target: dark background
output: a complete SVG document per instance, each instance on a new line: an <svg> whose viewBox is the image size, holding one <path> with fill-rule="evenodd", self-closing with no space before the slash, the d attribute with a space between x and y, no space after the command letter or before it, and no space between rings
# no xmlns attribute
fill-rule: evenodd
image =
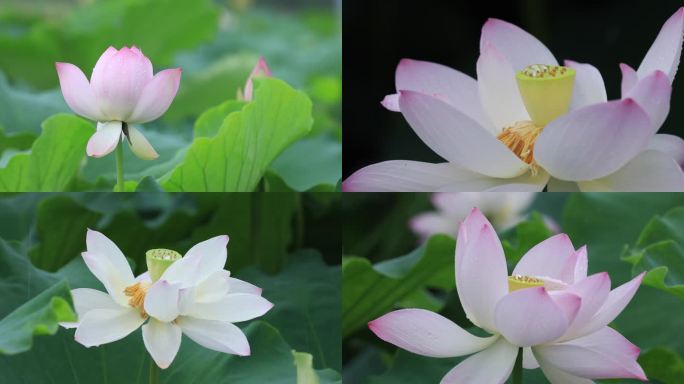
<svg viewBox="0 0 684 384"><path fill-rule="evenodd" d="M479 53L479 38L482 25L490 17L499 18L515 24L528 31L544 43L561 63L565 59L589 63L598 68L604 79L609 99L619 98L621 76L618 64L624 62L636 69L665 21L684 3L680 0L551 1L547 0L487 1L405 0L346 0L343 9L343 99L344 141L343 174L345 178L361 167L381 161L400 159L436 162L440 160L413 132L401 114L386 110L379 104L385 95L395 92L394 77L396 66L402 57L441 63L475 77L475 66ZM684 135L684 76L680 73L674 83L670 115L659 132Z"/></svg>

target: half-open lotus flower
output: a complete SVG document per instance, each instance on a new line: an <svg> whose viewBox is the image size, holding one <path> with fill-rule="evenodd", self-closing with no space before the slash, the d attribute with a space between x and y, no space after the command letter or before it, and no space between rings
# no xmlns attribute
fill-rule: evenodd
<svg viewBox="0 0 684 384"><path fill-rule="evenodd" d="M120 51L110 46L101 56L93 69L90 83L80 68L68 63L55 63L63 96L68 105L76 114L97 122L97 132L90 138L86 149L88 156L101 157L111 153L124 138L128 141L132 152L142 159L156 159L158 155L145 137L133 124L139 124L155 120L165 113L176 95L180 82L182 68L168 69L153 75L152 62L134 45L132 48L123 47Z"/></svg>
<svg viewBox="0 0 684 384"><path fill-rule="evenodd" d="M273 305L261 296L261 289L244 281L230 277L230 272L223 270L227 257L228 236L218 236L195 245L182 257L176 252L164 249L150 250L147 254L148 271L135 278L123 254L115 244L101 233L89 230L87 234L87 251L82 254L88 268L103 284L108 293L86 288L71 290L79 322L60 324L66 328L76 328L75 340L87 347L97 346L122 339L142 325L142 334L145 346L157 365L166 369L174 359L180 347L182 333L206 348L230 354L245 356L250 355L250 347L245 335L234 323L253 319L266 313Z"/></svg>
<svg viewBox="0 0 684 384"><path fill-rule="evenodd" d="M684 191L684 141L678 137L656 133L664 122L669 111L671 88L680 59L684 21L684 8L680 8L664 25L636 71L625 64L620 65L623 74L621 99L608 102L601 73L592 65L568 61L561 67L550 51L533 36L516 26L497 19L487 20L482 29L476 79L440 64L403 59L396 71L397 94L387 96L382 104L388 109L401 112L420 139L447 162L436 164L401 160L378 163L361 169L344 181L343 189L347 191L542 191L545 187L550 191Z"/></svg>
<svg viewBox="0 0 684 384"><path fill-rule="evenodd" d="M485 337L475 336L441 315L423 309L402 309L387 314L369 323L370 329L380 338L410 352L433 357L450 357L470 355L444 376L441 383L468 383L489 384L504 383L512 372L519 349L523 348L523 367L530 369L540 368L552 384L590 384L592 379L615 378L647 379L637 360L640 350L608 325L622 312L640 286L643 274L613 290L607 273L598 273L587 277L587 247L576 250L565 234L556 235L538 244L526 253L509 276L506 261L500 241L491 225L478 209L474 209L459 229L456 250L456 287L461 304L469 320L491 336Z"/></svg>

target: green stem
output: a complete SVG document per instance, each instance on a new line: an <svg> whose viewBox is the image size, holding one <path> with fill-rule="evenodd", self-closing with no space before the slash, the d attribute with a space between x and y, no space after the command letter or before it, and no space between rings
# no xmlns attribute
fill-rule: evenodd
<svg viewBox="0 0 684 384"><path fill-rule="evenodd" d="M523 369L522 365L523 357L523 350L524 349L520 348L516 359L512 375L512 384L522 384L523 382Z"/></svg>
<svg viewBox="0 0 684 384"><path fill-rule="evenodd" d="M150 358L150 363L149 380L149 384L158 384L159 382L159 368L156 364L152 358Z"/></svg>
<svg viewBox="0 0 684 384"><path fill-rule="evenodd" d="M123 143L117 143L116 152L116 160L117 182L117 192L123 192L124 190L123 162Z"/></svg>

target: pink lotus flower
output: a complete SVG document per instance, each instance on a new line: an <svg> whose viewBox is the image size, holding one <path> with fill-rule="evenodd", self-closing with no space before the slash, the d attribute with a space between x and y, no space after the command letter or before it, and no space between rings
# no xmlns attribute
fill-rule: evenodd
<svg viewBox="0 0 684 384"><path fill-rule="evenodd" d="M253 79L256 77L271 77L272 74L264 58L261 57L253 69L248 78L246 82L243 95L242 90L238 90L238 100L249 101L253 100Z"/></svg>
<svg viewBox="0 0 684 384"><path fill-rule="evenodd" d="M98 122L97 131L90 139L87 146L87 155L95 157L102 157L112 152L121 140L126 138L132 151L141 159L154 159L159 156L142 133L132 124L149 122L158 118L168 109L177 92L180 82L181 68L163 70L153 76L152 62L135 46L131 48L125 47L120 50L110 47L101 56L93 69L90 83L80 68L68 63L55 63L64 99L72 110L79 115Z"/></svg>
<svg viewBox="0 0 684 384"><path fill-rule="evenodd" d="M459 223L467 217L473 206L478 206L493 223L496 228L503 229L508 229L522 220L524 210L528 208L535 198L535 194L526 192L497 194L474 192L446 193L433 193L431 200L437 210L432 212L424 212L413 217L410 222L411 229L424 241L429 237L436 234L442 234L455 235L458 230Z"/></svg>
<svg viewBox="0 0 684 384"><path fill-rule="evenodd" d="M608 325L622 312L640 285L643 274L611 291L609 275L605 272L587 276L587 247L576 250L566 234L555 235L526 252L509 277L503 249L494 229L478 209L474 209L459 229L455 259L457 292L465 313L471 322L491 335L487 337L474 336L451 321L433 312L420 309L402 309L387 314L369 323L370 329L380 338L410 352L430 357L452 357L473 354L447 373L441 383L504 383L512 371L519 349L523 348L523 367L530 369L540 367L551 383L590 383L590 379L613 378L631 378L646 380L644 372L636 361L640 350Z"/></svg>
<svg viewBox="0 0 684 384"><path fill-rule="evenodd" d="M435 164L401 160L373 164L354 173L343 184L344 191L540 191L547 187L549 191L684 191L684 141L679 137L656 134L668 114L672 82L679 63L684 25L684 8L680 8L664 25L636 72L623 63L622 99L608 102L601 73L592 65L568 61L560 68L551 52L533 36L516 26L497 19L487 20L482 30L476 80L460 72L438 64L405 59L400 62L396 74L397 94L387 96L382 104L389 110L401 112L421 140L448 162Z"/></svg>

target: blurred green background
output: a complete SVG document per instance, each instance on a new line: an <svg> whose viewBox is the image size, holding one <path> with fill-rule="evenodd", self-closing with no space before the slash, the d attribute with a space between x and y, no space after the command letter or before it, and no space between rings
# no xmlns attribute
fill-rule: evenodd
<svg viewBox="0 0 684 384"><path fill-rule="evenodd" d="M144 125L144 132L161 157L153 162L139 161L126 149L125 167L126 179L139 179L145 176L159 177L179 163L193 137L193 123L198 116L208 108L235 97L259 57L264 57L275 76L306 92L313 102L314 125L311 133L283 153L271 166L281 176L307 165L296 159L318 157L318 183L335 184L341 176L341 4L331 0L301 1L221 0L6 0L0 6L0 164L3 168L11 156L29 148L41 130L41 121L58 112L70 112L59 91L54 62L68 62L77 65L89 77L95 62L108 46L136 45L151 59L155 71L180 66L183 70L180 89L168 112L159 120ZM88 161L79 178L92 189L111 190L111 182L114 178L114 156L97 161ZM283 176L296 190L307 190L315 185L300 182L296 176Z"/></svg>
<svg viewBox="0 0 684 384"><path fill-rule="evenodd" d="M594 65L602 73L609 99L619 98L621 76L618 63L626 63L636 69L665 21L683 5L682 0L663 0L653 1L633 0L569 1L521 0L490 2L485 1L395 0L347 1L344 7L344 113L346 127L344 145L344 178L364 166L381 161L401 159L435 162L441 160L414 133L401 114L386 110L379 104L384 96L395 92L394 78L396 66L402 58L431 61L446 65L474 77L482 25L489 18L499 18L515 24L528 31L544 43L559 61L569 59ZM674 82L670 113L660 132L684 136L684 81L681 75Z"/></svg>
<svg viewBox="0 0 684 384"><path fill-rule="evenodd" d="M161 374L161 383L209 382L222 383L294 383L297 377L292 351L310 354L321 383L337 383L341 369L340 330L340 193L143 193L127 194L105 193L24 193L20 194L0 194L0 303L0 375L2 383L146 383L149 360L139 330L119 341L96 348L87 349L74 341L73 330L58 328L55 336L38 336L49 332L53 307L41 303L39 296L48 291L60 292L60 287L105 289L87 268L80 255L85 249L86 228L98 230L111 239L129 259L136 275L145 271L144 252L150 249L165 248L184 253L196 243L223 234L229 234L227 269L235 276L263 288L263 296L274 303L274 308L258 320L238 324L247 333L253 353L249 358L240 358L204 349L185 337L173 365ZM22 313L19 328L5 317L27 302L33 304L30 314Z"/></svg>
<svg viewBox="0 0 684 384"><path fill-rule="evenodd" d="M607 270L614 288L645 270L650 271L635 297L625 310L611 325L643 350L639 360L652 383L676 384L684 382L684 342L682 338L684 309L684 238L681 234L684 227L684 195L673 193L648 194L644 193L550 194L539 193L522 215L525 220L514 228L498 230L511 269L528 248L553 234L547 226L548 219L554 221L560 231L568 234L576 248L587 244L590 274ZM352 383L435 383L461 360L428 358L402 351L378 338L368 330L366 323L394 309L416 307L437 311L465 328L473 326L465 317L455 290L454 272L455 234L433 236L423 246L409 227L409 220L419 213L435 210L430 201L431 194L407 193L356 193L344 195L342 210L343 219L342 314L344 381ZM540 370L525 370L524 383L547 383ZM500 199L502 193L491 193L489 198ZM631 381L614 380L620 383Z"/></svg>

